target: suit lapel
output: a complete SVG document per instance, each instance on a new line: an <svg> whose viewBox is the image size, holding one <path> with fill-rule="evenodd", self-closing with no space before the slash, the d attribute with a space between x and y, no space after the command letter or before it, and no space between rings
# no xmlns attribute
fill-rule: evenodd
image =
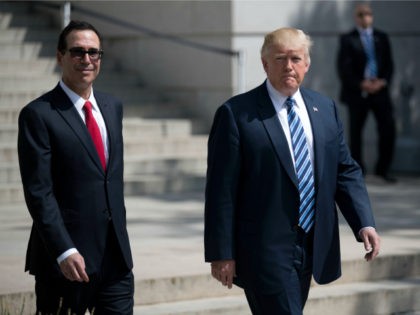
<svg viewBox="0 0 420 315"><path fill-rule="evenodd" d="M325 135L322 118L323 116L321 112L322 108L313 98L306 93L305 89L301 88L300 90L310 119L313 136L314 164L315 183L317 188L322 177L324 166L324 151Z"/></svg>
<svg viewBox="0 0 420 315"><path fill-rule="evenodd" d="M113 152L114 154L113 146L115 142L115 136L114 132L116 128L113 123L115 120L113 119L113 115L110 110L109 102L108 101L103 95L99 93L95 93L95 97L105 123L107 131L108 145L108 158L107 169L109 168L113 160Z"/></svg>
<svg viewBox="0 0 420 315"><path fill-rule="evenodd" d="M89 155L98 167L103 171L97 152L87 128L73 104L58 84L54 91L54 93L52 105L56 108L58 112L63 118L79 139L85 148Z"/></svg>
<svg viewBox="0 0 420 315"><path fill-rule="evenodd" d="M352 33L352 37L351 38L353 42L353 46L364 56L365 56L365 49L362 42L359 32L356 28Z"/></svg>
<svg viewBox="0 0 420 315"><path fill-rule="evenodd" d="M374 28L372 34L374 45L375 51L375 55L376 61L378 65L381 64L382 53L381 52L383 51L381 43L381 38Z"/></svg>
<svg viewBox="0 0 420 315"><path fill-rule="evenodd" d="M298 186L296 174L295 174L293 162L291 157L289 148L287 140L274 107L268 94L265 83L259 87L259 97L258 101L259 103L258 110L263 124L270 138L276 153L283 167L290 178L296 186Z"/></svg>

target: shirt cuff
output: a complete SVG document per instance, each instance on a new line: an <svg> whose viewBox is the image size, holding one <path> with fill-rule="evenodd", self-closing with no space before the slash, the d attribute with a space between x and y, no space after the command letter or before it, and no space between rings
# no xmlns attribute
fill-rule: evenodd
<svg viewBox="0 0 420 315"><path fill-rule="evenodd" d="M67 250L57 258L57 261L59 265L63 260L64 260L71 255L75 253L79 253L78 252L76 248L71 248Z"/></svg>

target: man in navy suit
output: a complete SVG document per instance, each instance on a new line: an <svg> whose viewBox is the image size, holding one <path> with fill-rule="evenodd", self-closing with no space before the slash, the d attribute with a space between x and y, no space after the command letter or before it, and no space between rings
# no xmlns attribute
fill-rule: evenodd
<svg viewBox="0 0 420 315"><path fill-rule="evenodd" d="M378 153L374 174L388 182L393 182L397 180L389 174L394 151L396 132L392 101L390 95L390 86L393 73L393 64L390 41L387 34L373 27L373 15L371 7L364 2L355 6L354 17L357 27L340 37L339 49L337 59L337 68L341 83L341 101L347 105L350 125L350 149L353 157L365 171L363 160L363 130L370 110L374 115L377 125L378 137Z"/></svg>
<svg viewBox="0 0 420 315"><path fill-rule="evenodd" d="M326 284L341 276L337 204L352 229L357 240L363 242L368 253L364 256L369 262L379 254L380 240L377 234L370 204L361 170L351 157L344 141L343 130L334 101L316 92L300 87L310 65L310 37L300 30L289 28L282 28L266 35L261 51L262 63L268 78L263 84L248 92L231 98L217 109L208 142L208 163L205 204L205 260L211 263L211 274L224 285L230 288L233 282L244 289L252 313L262 315L301 315L307 298L312 274L317 283ZM300 220L299 210L304 201L300 194L297 172L299 159L295 157L294 145L289 127L289 109L285 106L290 97L294 100L294 111L300 119L308 153L308 166L312 171L313 184L312 223L304 226Z"/></svg>
<svg viewBox="0 0 420 315"><path fill-rule="evenodd" d="M55 88L31 102L22 109L19 118L18 148L20 168L26 202L33 221L27 252L25 269L35 276L36 314L85 314L86 310L100 314L133 314L134 280L132 270L133 265L128 235L126 228L126 211L124 203L123 180L122 103L114 97L93 90L92 85L100 70L102 54L101 36L91 24L72 20L60 34L56 55L58 64L62 70L62 78ZM91 127L95 129L93 136L90 132Z"/></svg>

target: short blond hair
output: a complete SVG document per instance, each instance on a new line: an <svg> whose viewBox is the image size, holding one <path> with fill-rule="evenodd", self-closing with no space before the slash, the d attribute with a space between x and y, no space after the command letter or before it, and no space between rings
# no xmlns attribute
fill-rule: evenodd
<svg viewBox="0 0 420 315"><path fill-rule="evenodd" d="M280 28L265 35L264 42L261 49L261 57L266 56L272 45L278 45L282 47L286 47L292 49L304 49L305 54L308 64L310 64L310 50L313 44L313 43L309 35L305 34L302 30L293 28Z"/></svg>

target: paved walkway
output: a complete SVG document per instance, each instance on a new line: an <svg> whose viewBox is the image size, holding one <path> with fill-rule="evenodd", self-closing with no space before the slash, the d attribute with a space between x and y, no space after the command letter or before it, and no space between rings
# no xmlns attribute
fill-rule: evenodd
<svg viewBox="0 0 420 315"><path fill-rule="evenodd" d="M135 264L134 272L137 279L146 279L208 273L209 267L203 261L203 246L202 242L203 226L203 194L184 195L166 195L160 198L146 197L130 197L126 198L129 231ZM377 179L367 176L367 183L375 213L378 227L382 238L382 248L381 255L390 255L395 253L420 252L420 177L403 177L394 185L386 184ZM33 290L33 278L24 272L24 260L31 222L25 207L22 203L12 205L0 205L0 294ZM348 227L343 223L341 227L342 259L362 259L364 253L362 244L356 243Z"/></svg>

